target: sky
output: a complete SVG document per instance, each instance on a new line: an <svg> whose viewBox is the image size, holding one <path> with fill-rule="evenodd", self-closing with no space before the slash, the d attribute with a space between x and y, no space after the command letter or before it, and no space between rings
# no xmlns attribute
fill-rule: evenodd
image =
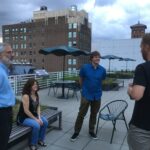
<svg viewBox="0 0 150 150"><path fill-rule="evenodd" d="M17 23L31 19L32 19L33 15L33 11L39 10L41 5L42 6L47 6L49 11L54 10L56 10L68 8L72 5L77 5L78 10L79 10L83 9L89 13L89 20L92 24L92 47L93 49L97 48L98 43L99 39L129 39L131 36L131 31L130 26L138 23L138 21L143 24L147 25L146 33L150 31L150 16L149 18L150 10L150 0L0 0L0 42L2 39L2 34L1 30L2 25Z"/></svg>

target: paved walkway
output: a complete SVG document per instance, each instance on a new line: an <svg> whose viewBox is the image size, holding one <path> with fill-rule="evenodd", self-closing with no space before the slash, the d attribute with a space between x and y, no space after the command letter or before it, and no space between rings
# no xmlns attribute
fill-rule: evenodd
<svg viewBox="0 0 150 150"><path fill-rule="evenodd" d="M53 92L52 90L49 96L47 95L48 91L48 89L45 90L42 90L39 92L41 101L42 104L50 106L57 106L60 111L61 109L63 113L62 118L62 127L63 129L61 131L57 130L53 130L49 132L46 136L46 143L49 145L45 148L40 148L40 150L128 150L128 147L126 139L127 133L125 125L123 121L118 121L116 125L117 130L115 131L113 141L111 145L110 142L109 144L111 135L112 129L112 123L110 122L102 121L101 119L100 123L98 135L99 140L93 140L89 137L88 132L88 125L89 111L84 121L84 123L79 137L77 141L73 142L70 141L70 137L72 136L74 129L74 123L77 115L80 102L75 99L77 98L63 99L58 99L53 96ZM117 91L111 91L103 92L102 101L102 105L110 101L118 99L123 99L127 101L129 105L127 109L125 115L128 123L130 120L133 108L134 102L130 100L127 94L127 87L128 83L132 80L125 80L125 87L121 88ZM79 95L80 97L80 93L78 93ZM28 148L25 149L28 150Z"/></svg>

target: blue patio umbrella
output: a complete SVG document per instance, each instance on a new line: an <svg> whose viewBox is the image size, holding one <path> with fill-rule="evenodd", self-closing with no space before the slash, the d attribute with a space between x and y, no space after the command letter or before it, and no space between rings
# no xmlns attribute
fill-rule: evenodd
<svg viewBox="0 0 150 150"><path fill-rule="evenodd" d="M123 57L119 57L114 55L104 55L106 56L101 56L102 59L108 59L109 61L109 66L108 70L110 73L110 66L111 60L118 59L118 60L122 58Z"/></svg>
<svg viewBox="0 0 150 150"><path fill-rule="evenodd" d="M128 61L137 61L135 59L127 58L120 58L119 61L125 61L126 63L126 73L127 71L128 65Z"/></svg>
<svg viewBox="0 0 150 150"><path fill-rule="evenodd" d="M49 54L53 54L57 56L63 56L63 79L64 81L64 77L65 61L65 56L68 55L78 56L83 55L89 55L90 53L86 51L81 50L77 48L67 46L63 45L59 46L44 48L40 49L39 52L41 54L47 55ZM62 97L64 97L64 87L61 89L63 90L62 93Z"/></svg>

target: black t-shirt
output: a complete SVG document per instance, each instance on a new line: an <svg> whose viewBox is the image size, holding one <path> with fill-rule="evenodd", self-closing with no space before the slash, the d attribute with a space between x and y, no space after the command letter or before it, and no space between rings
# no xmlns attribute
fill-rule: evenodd
<svg viewBox="0 0 150 150"><path fill-rule="evenodd" d="M148 61L146 62L141 64L136 67L134 80L133 83L135 85L140 85L145 87L144 95L143 96L140 100L135 102L135 104L132 117L130 123L138 127L139 128L146 130L150 130L150 61Z"/></svg>

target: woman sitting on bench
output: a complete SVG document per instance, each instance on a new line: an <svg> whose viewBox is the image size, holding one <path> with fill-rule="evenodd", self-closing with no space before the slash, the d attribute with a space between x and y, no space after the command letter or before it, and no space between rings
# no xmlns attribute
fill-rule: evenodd
<svg viewBox="0 0 150 150"><path fill-rule="evenodd" d="M31 137L30 146L29 144L31 150L36 150L38 149L37 144L38 144L41 146L46 146L46 144L44 142L45 135L46 129L48 125L48 122L45 117L41 116L40 113L40 108L38 91L39 89L38 82L34 79L32 78L28 80L24 86L22 93L22 102L21 102L17 118L18 118L17 121L18 121L22 124L21 125L32 127L32 133Z"/></svg>

